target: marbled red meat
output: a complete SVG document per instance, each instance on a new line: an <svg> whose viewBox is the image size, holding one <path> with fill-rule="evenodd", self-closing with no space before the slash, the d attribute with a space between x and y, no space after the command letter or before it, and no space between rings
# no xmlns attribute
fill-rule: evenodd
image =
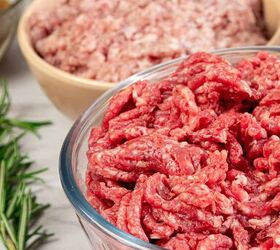
<svg viewBox="0 0 280 250"><path fill-rule="evenodd" d="M261 6L261 0L238 0L232 1L220 0L112 0L55 0L59 3L51 10L45 9L33 13L29 21L30 27L30 37L35 50L44 60L58 68L78 76L110 82L117 82L152 65L183 55L202 50L207 50L248 45L258 45L267 43L263 30L263 22Z"/></svg>
<svg viewBox="0 0 280 250"><path fill-rule="evenodd" d="M280 102L279 59L265 52L259 53L255 57L243 60L235 65L218 56L200 52L192 55L183 62L172 75L158 82L139 81L114 96L111 100L100 127L93 128L89 138L87 184L87 199L99 213L119 228L141 239L171 250L224 250L228 249L247 250L280 250L280 139L279 107Z"/></svg>

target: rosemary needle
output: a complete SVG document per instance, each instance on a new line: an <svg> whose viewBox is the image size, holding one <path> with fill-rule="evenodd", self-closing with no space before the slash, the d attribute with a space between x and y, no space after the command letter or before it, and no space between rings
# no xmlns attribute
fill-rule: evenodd
<svg viewBox="0 0 280 250"><path fill-rule="evenodd" d="M10 102L6 82L0 82L0 171L0 239L8 250L29 250L33 249L45 240L49 238L52 234L47 233L41 225L33 229L34 224L40 216L43 211L50 206L47 204L40 204L37 200L37 196L30 190L30 184L43 181L38 175L47 170L44 168L33 171L29 170L33 163L25 153L21 152L20 141L26 134L31 133L38 136L38 130L43 126L51 124L49 121L40 122L19 120L7 117L10 106Z"/></svg>

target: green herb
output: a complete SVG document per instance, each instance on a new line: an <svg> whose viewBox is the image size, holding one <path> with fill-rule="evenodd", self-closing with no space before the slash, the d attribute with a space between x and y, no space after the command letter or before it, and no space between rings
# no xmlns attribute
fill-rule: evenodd
<svg viewBox="0 0 280 250"><path fill-rule="evenodd" d="M0 239L8 250L29 250L33 249L52 235L46 232L41 225L33 229L35 223L45 209L50 206L47 204L40 204L37 200L36 195L30 190L30 184L36 183L42 179L38 175L46 170L45 168L34 171L29 170L33 163L25 153L21 152L20 141L26 134L31 133L38 135L38 129L45 125L49 125L51 122L42 122L24 121L11 118L7 116L10 106L10 102L6 82L0 82L0 89L1 93L0 100Z"/></svg>

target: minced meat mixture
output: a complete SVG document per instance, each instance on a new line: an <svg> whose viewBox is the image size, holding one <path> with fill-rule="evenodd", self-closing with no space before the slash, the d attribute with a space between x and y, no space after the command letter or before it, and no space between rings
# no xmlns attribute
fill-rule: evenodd
<svg viewBox="0 0 280 250"><path fill-rule="evenodd" d="M265 52L258 53L255 57L243 60L233 65L220 56L200 52L192 55L185 60L172 75L158 82L139 81L112 97L101 126L92 129L89 140L87 179L87 197L92 206L107 220L121 229L141 239L171 250L224 250L228 249L247 250L280 250L280 96L280 59Z"/></svg>
<svg viewBox="0 0 280 250"><path fill-rule="evenodd" d="M183 55L201 50L208 51L215 48L222 48L246 45L254 45L265 44L266 40L263 33L263 24L261 14L261 0L237 0L231 1L223 0L143 0L59 0L60 4L51 11L44 10L34 13L29 20L30 28L30 36L34 47L40 56L49 63L63 70L82 77L111 82L117 82L152 65Z"/></svg>

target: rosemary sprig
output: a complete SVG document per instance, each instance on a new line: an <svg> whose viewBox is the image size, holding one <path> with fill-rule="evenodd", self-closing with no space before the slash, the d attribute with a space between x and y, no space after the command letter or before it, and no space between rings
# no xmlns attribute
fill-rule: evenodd
<svg viewBox="0 0 280 250"><path fill-rule="evenodd" d="M36 196L30 189L30 184L43 181L38 175L47 170L45 168L33 171L29 170L33 163L26 154L21 151L20 140L28 133L32 133L38 136L38 131L42 126L49 125L51 122L45 122L23 121L8 117L8 113L10 106L10 101L7 89L7 84L4 82L0 82L0 89L1 93L0 98L0 239L8 250L29 250L33 249L52 235L46 232L41 225L32 230L33 226L44 210L48 208L49 204L42 204L38 202Z"/></svg>

